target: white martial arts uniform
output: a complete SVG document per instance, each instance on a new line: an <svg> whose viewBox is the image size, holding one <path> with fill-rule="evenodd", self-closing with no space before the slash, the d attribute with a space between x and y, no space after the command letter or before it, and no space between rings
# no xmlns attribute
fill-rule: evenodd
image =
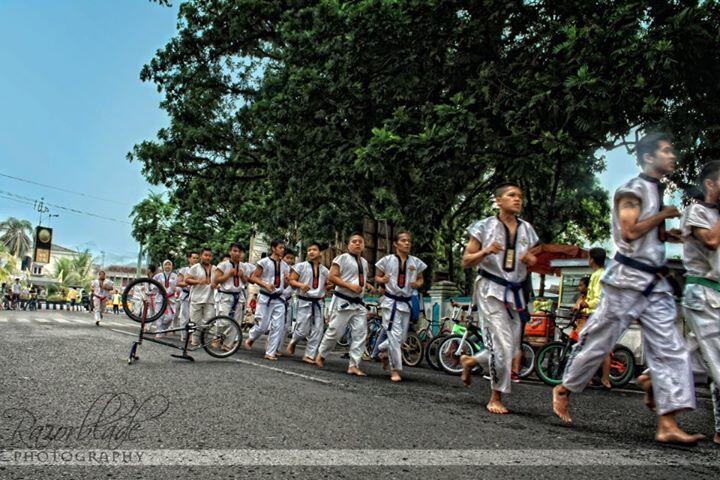
<svg viewBox="0 0 720 480"><path fill-rule="evenodd" d="M336 287L330 307L330 320L329 325L323 336L318 352L319 356L325 358L334 347L345 332L346 328L350 326L351 341L349 367L359 367L365 348L365 342L367 334L367 311L362 299L362 295L341 287ZM332 263L339 266L339 276L344 282L355 285L365 285L367 280L368 263L363 257L356 257L348 253L344 253L334 259Z"/></svg>
<svg viewBox="0 0 720 480"><path fill-rule="evenodd" d="M291 268L282 260L275 260L271 257L264 257L256 265L262 269L261 280L266 283L274 286L275 290L270 292L260 289L255 315L255 324L248 333L249 339L252 343L269 330L269 336L266 348L266 355L275 357L282 342L286 319L285 302L282 296L286 286L286 278Z"/></svg>
<svg viewBox="0 0 720 480"><path fill-rule="evenodd" d="M511 389L512 360L521 347L522 329L521 309L526 315L526 308L522 286L527 276L527 267L521 260L539 240L534 228L527 222L518 218L514 244L508 229L497 215L475 222L466 231L485 248L496 242L503 246L503 251L486 256L477 266L480 274L475 284L478 308L482 322L483 340L486 348L476 354L476 359L481 366L489 371L492 389L504 393L509 393Z"/></svg>
<svg viewBox="0 0 720 480"><path fill-rule="evenodd" d="M163 271L155 275L153 279L163 285L166 293L167 303L165 311L158 321L157 330L163 330L171 328L173 320L176 315L178 286L177 288L178 276L173 272L167 274ZM155 295L155 311L162 307L162 299L159 295Z"/></svg>
<svg viewBox="0 0 720 480"><path fill-rule="evenodd" d="M683 296L683 307L685 319L695 336L690 343L691 353L695 356L696 364L704 368L713 380L711 390L714 407L715 429L716 433L720 433L720 393L718 387L720 377L720 249L710 250L693 235L693 228L700 228L710 230L720 221L720 215L717 205L697 202L685 210L681 221L684 243L683 261L688 279ZM709 281L708 285L698 284L695 276Z"/></svg>
<svg viewBox="0 0 720 480"><path fill-rule="evenodd" d="M406 339L409 326L413 289L411 285L427 267L423 261L413 256L408 256L404 264L398 255L386 255L376 263L376 268L389 276L390 280L384 287L385 293L381 304L384 329L387 333L387 338L377 348L383 352L387 351L391 368L397 370L402 370L402 355L401 348Z"/></svg>
<svg viewBox="0 0 720 480"><path fill-rule="evenodd" d="M323 311L325 292L329 271L326 267L318 263L317 270L309 260L293 266L293 270L298 274L298 281L309 286L309 290L305 293L298 289L296 304L296 325L291 342L295 344L304 339L307 341L304 356L314 359L324 332L324 322Z"/></svg>
<svg viewBox="0 0 720 480"><path fill-rule="evenodd" d="M282 298L285 303L285 322L283 331L280 343L279 348L281 348L284 341L287 336L292 324L293 309L294 297L295 289L291 286L288 285L283 291Z"/></svg>
<svg viewBox="0 0 720 480"><path fill-rule="evenodd" d="M244 324L250 299L249 296L249 282L247 281L243 283L243 287L242 291L243 299L241 319ZM246 279L250 280L249 279L256 269L255 265L251 263L244 262L240 265L245 274Z"/></svg>
<svg viewBox="0 0 720 480"><path fill-rule="evenodd" d="M244 305L245 301L243 292L244 284L241 278L241 274L243 268L241 263L234 264L229 260L219 263L217 268L224 275L232 269L235 269L235 274L226 279L219 287L218 291L219 295L218 308L218 314L229 316L242 324L242 316L244 312Z"/></svg>
<svg viewBox="0 0 720 480"><path fill-rule="evenodd" d="M115 286L112 281L106 279L101 286L99 279L95 279L91 284L92 295L93 299L94 311L93 310L95 322L99 322L101 320L107 304L107 300Z"/></svg>
<svg viewBox="0 0 720 480"><path fill-rule="evenodd" d="M644 349L653 380L653 391L659 416L680 410L695 408L695 397L690 356L676 324L677 311L671 287L668 281L637 267L661 269L665 264L666 254L664 242L660 238L660 227L655 228L636 240L626 241L622 236L617 202L622 196L630 194L641 201L639 222L657 214L662 209L662 189L657 179L642 175L631 180L616 191L612 216L613 238L617 248L615 260L606 271L601 280L604 285L603 292L598 307L588 320L580 333L579 341L574 348L564 374L563 385L572 392L579 392L584 389L631 322L637 320L641 327ZM628 262L641 262L631 267Z"/></svg>
<svg viewBox="0 0 720 480"><path fill-rule="evenodd" d="M177 315L175 321L175 327L180 328L184 327L190 319L190 287L186 286L181 289L178 301ZM185 278L188 274L191 267L187 266L182 268L177 272ZM184 333L180 332L183 339L184 337Z"/></svg>
<svg viewBox="0 0 720 480"><path fill-rule="evenodd" d="M200 343L200 329L206 321L210 320L216 315L214 298L215 291L210 284L199 284L191 286L190 301L190 320L196 325L196 330L193 334L193 343ZM188 274L196 280L213 280L217 266L209 265L207 269L201 263L197 263L189 269Z"/></svg>

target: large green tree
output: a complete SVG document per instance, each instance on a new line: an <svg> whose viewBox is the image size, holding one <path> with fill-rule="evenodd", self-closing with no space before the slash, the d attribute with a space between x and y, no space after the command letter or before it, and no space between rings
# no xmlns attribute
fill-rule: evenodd
<svg viewBox="0 0 720 480"><path fill-rule="evenodd" d="M10 252L16 257L21 259L26 256L30 249L32 244L32 224L28 221L10 217L0 223L0 242Z"/></svg>
<svg viewBox="0 0 720 480"><path fill-rule="evenodd" d="M170 115L170 123L155 140L139 143L129 158L140 161L149 180L166 186L179 201L201 196L211 212L220 211L269 232L328 241L359 223L363 216L386 220L414 231L420 253L429 258L438 252L438 243L447 245L444 262L451 263L468 222L492 212L489 194L493 184L507 179L521 182L526 195L525 217L534 223L543 241L594 241L608 234L608 196L594 178L605 166L595 152L622 144L630 132L659 126L679 133L680 144L690 151L675 179L680 184L691 179L698 164L717 152L719 47L717 2L604 0L582 1L422 1L416 0L310 1L204 0L181 3L179 32L142 71L141 78L155 83L164 96L161 105ZM199 208L179 202L180 215ZM235 195L239 185L251 194Z"/></svg>

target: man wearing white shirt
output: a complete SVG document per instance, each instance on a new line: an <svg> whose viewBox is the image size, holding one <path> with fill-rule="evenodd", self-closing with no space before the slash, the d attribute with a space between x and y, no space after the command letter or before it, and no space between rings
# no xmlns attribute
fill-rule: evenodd
<svg viewBox="0 0 720 480"><path fill-rule="evenodd" d="M112 281L106 279L105 272L101 270L98 273L98 278L91 283L92 294L94 307L94 317L96 326L99 326L102 319L102 315L105 309L108 297L110 296L114 286Z"/></svg>
<svg viewBox="0 0 720 480"><path fill-rule="evenodd" d="M193 334L191 345L195 347L199 345L200 332L199 328L205 322L215 317L214 291L218 285L213 281L214 273L217 267L212 265L212 251L208 248L203 248L200 257L200 263L193 265L190 269L186 278L185 283L191 286L190 307L190 319L198 328Z"/></svg>
<svg viewBox="0 0 720 480"><path fill-rule="evenodd" d="M412 244L412 235L408 232L399 232L394 239L395 254L385 256L376 263L376 283L386 286L382 304L383 327L387 333L387 338L379 346L380 355L385 365L389 362L392 382L401 382L402 359L401 348L406 338L409 326L413 290L420 288L424 284L423 271L428 267L422 260L409 254Z"/></svg>

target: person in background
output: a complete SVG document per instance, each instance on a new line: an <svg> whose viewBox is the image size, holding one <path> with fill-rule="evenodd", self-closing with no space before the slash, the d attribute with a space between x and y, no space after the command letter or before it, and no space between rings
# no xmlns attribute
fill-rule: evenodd
<svg viewBox="0 0 720 480"><path fill-rule="evenodd" d="M113 295L112 301L113 307L113 313L117 315L119 312L122 300L122 296L118 290L117 289Z"/></svg>
<svg viewBox="0 0 720 480"><path fill-rule="evenodd" d="M593 272L590 278L585 303L581 305L583 313L587 319L596 309L599 304L602 291L602 284L600 280L605 271L606 253L604 249L598 247L590 249L588 263ZM611 361L611 355L607 355L604 360L602 367L602 377L600 382L605 389L611 389L612 385L610 381ZM595 378L590 385L597 385Z"/></svg>

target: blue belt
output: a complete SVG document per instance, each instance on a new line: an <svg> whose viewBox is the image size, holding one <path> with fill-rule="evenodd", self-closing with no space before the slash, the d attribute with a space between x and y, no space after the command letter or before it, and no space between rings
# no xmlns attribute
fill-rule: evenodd
<svg viewBox="0 0 720 480"><path fill-rule="evenodd" d="M529 314L524 305L525 303L522 296L523 288L522 283L512 282L484 270L480 270L480 275L485 278L495 283L505 287L504 296L503 300L509 315L510 311L508 299L508 293L512 292L514 300L515 310L518 312L521 322L527 322L529 319Z"/></svg>
<svg viewBox="0 0 720 480"><path fill-rule="evenodd" d="M270 301L281 298L283 292L281 291L276 292L271 294L263 290L260 290L260 294L265 296L269 298Z"/></svg>
<svg viewBox="0 0 720 480"><path fill-rule="evenodd" d="M391 330L392 328L397 309L397 303L399 302L406 303L411 311L412 309L411 302L413 297L408 297L398 296L385 292L384 296L389 299L393 300L393 306L391 312L388 326L387 330Z"/></svg>
<svg viewBox="0 0 720 480"><path fill-rule="evenodd" d="M619 252L614 255L614 260L621 264L640 271L651 274L654 276L652 281L646 286L642 293L643 296L648 297L659 282L668 275L669 271L668 266L656 266L645 263L624 255Z"/></svg>
<svg viewBox="0 0 720 480"><path fill-rule="evenodd" d="M314 297L300 296L296 297L300 300L306 301L311 303L312 308L311 315L313 319L315 316L315 311L317 307L322 313L322 306L321 302L323 301L323 297Z"/></svg>
<svg viewBox="0 0 720 480"><path fill-rule="evenodd" d="M234 317L235 310L239 302L240 294L240 292L230 292L219 290L219 292L223 294L232 295L233 297L233 303L231 307L229 312L229 316Z"/></svg>

